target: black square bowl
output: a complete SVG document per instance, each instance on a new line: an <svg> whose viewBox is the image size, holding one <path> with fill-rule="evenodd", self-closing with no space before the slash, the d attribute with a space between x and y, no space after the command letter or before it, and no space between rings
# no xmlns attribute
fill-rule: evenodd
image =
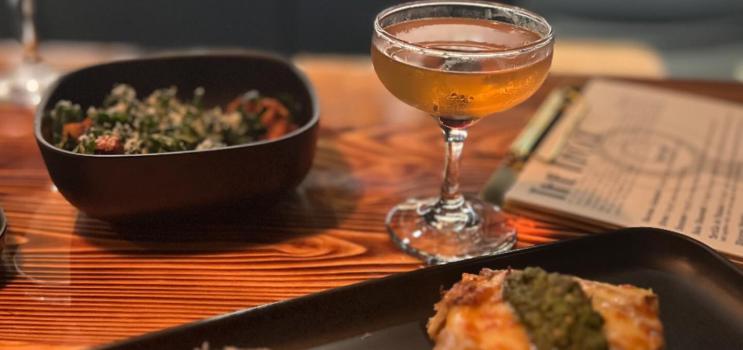
<svg viewBox="0 0 743 350"><path fill-rule="evenodd" d="M119 221L182 212L234 203L253 201L258 205L296 187L308 173L314 156L318 132L319 111L314 91L306 77L287 61L269 54L253 52L174 56L138 59L97 65L72 72L62 77L49 90L37 110L35 120L35 137L52 180L63 196L73 205L90 216L111 221ZM157 88L176 86L181 97L189 97L198 86L205 87L205 106L223 105L245 91L256 88L264 95L290 94L296 102L299 111L295 118L298 128L280 138L211 150L188 151L138 155L90 155L73 153L56 147L51 143L51 125L48 114L59 100L69 100L85 109L89 106L100 105L108 92L116 83L127 83L135 88L139 96L145 96Z"/></svg>

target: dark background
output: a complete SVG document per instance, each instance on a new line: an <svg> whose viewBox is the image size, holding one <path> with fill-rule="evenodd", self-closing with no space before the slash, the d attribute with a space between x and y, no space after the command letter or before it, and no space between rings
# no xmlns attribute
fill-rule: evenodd
<svg viewBox="0 0 743 350"><path fill-rule="evenodd" d="M71 40L131 43L147 47L165 48L180 47L247 47L267 49L287 54L303 52L364 54L368 52L373 17L379 10L401 1L381 0L252 0L170 0L37 0L39 31L42 39ZM743 77L743 0L518 0L507 1L536 11L548 18L555 28L559 39L629 40L650 45L660 52L671 75L731 78L738 69ZM0 38L13 38L17 33L17 22L12 14L10 4L18 0L0 0Z"/></svg>
<svg viewBox="0 0 743 350"><path fill-rule="evenodd" d="M289 54L302 51L323 52L356 53L368 51L372 18L380 10L399 1L319 0L310 1L290 0L254 1L240 0L130 0L37 0L38 25L40 34L44 39L127 42L153 47L232 46L264 48ZM5 5L0 13L0 23L11 23L0 28L2 35L9 36L16 31L9 15L9 6Z"/></svg>

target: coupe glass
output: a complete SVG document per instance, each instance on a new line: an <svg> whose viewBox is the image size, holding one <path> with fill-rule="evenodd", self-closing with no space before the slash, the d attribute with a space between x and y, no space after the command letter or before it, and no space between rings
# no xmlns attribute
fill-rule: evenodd
<svg viewBox="0 0 743 350"><path fill-rule="evenodd" d="M483 118L492 116L524 101L540 87L547 75L551 63L553 40L552 29L543 17L520 8L486 1L419 1L395 6L382 11L375 19L371 55L376 74L387 89L400 100L433 116L442 129L446 146L446 159L443 182L439 196L432 198L412 198L394 207L386 218L387 228L394 242L404 250L430 263L440 263L502 252L510 249L516 241L516 232L499 208L474 196L464 196L459 189L460 159L468 128Z"/></svg>
<svg viewBox="0 0 743 350"><path fill-rule="evenodd" d="M23 51L21 63L15 67L6 76L0 77L0 101L6 101L23 105L34 106L39 103L44 90L57 76L56 72L42 61L38 53L38 40L35 22L35 4L33 0L8 0L8 4L19 13L20 21L21 43L23 47Z"/></svg>

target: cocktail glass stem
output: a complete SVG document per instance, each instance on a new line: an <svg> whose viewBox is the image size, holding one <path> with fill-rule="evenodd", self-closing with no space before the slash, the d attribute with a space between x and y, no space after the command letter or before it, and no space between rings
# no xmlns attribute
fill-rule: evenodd
<svg viewBox="0 0 743 350"><path fill-rule="evenodd" d="M432 264L458 260L486 254L493 254L510 249L515 242L516 234L515 229L507 223L507 218L498 207L484 201L476 196L466 195L460 191L459 180L461 168L461 156L468 133L467 126L472 125L472 121L448 123L441 117L440 123L445 143L445 157L444 176L439 195L433 198L410 198L394 207L388 214L386 221L387 228L394 242L403 249L419 257Z"/></svg>
<svg viewBox="0 0 743 350"><path fill-rule="evenodd" d="M442 125L442 129L446 146L444 177L441 189L441 202L449 206L455 206L460 207L464 200L459 190L459 179L461 163L461 156L466 138L468 134L466 129L455 129Z"/></svg>
<svg viewBox="0 0 743 350"><path fill-rule="evenodd" d="M468 206L464 197L460 191L459 180L461 164L461 157L465 141L467 137L468 133L466 128L452 128L442 123L441 126L443 132L446 149L443 184L442 182L439 201L424 215L426 223L441 231L450 232L461 232L464 228L476 225L478 220L477 214Z"/></svg>

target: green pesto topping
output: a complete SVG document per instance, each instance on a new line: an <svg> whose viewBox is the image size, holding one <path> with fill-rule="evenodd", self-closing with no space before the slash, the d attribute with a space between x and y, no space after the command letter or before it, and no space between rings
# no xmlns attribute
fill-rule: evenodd
<svg viewBox="0 0 743 350"><path fill-rule="evenodd" d="M538 350L567 349L595 350L608 349L608 344L602 330L604 321L600 314L593 310L590 299L585 295L577 281L572 277L554 273L548 273L539 268L528 268L522 271L513 271L506 277L503 293L505 298L515 310L520 320L524 325L531 340Z"/></svg>

